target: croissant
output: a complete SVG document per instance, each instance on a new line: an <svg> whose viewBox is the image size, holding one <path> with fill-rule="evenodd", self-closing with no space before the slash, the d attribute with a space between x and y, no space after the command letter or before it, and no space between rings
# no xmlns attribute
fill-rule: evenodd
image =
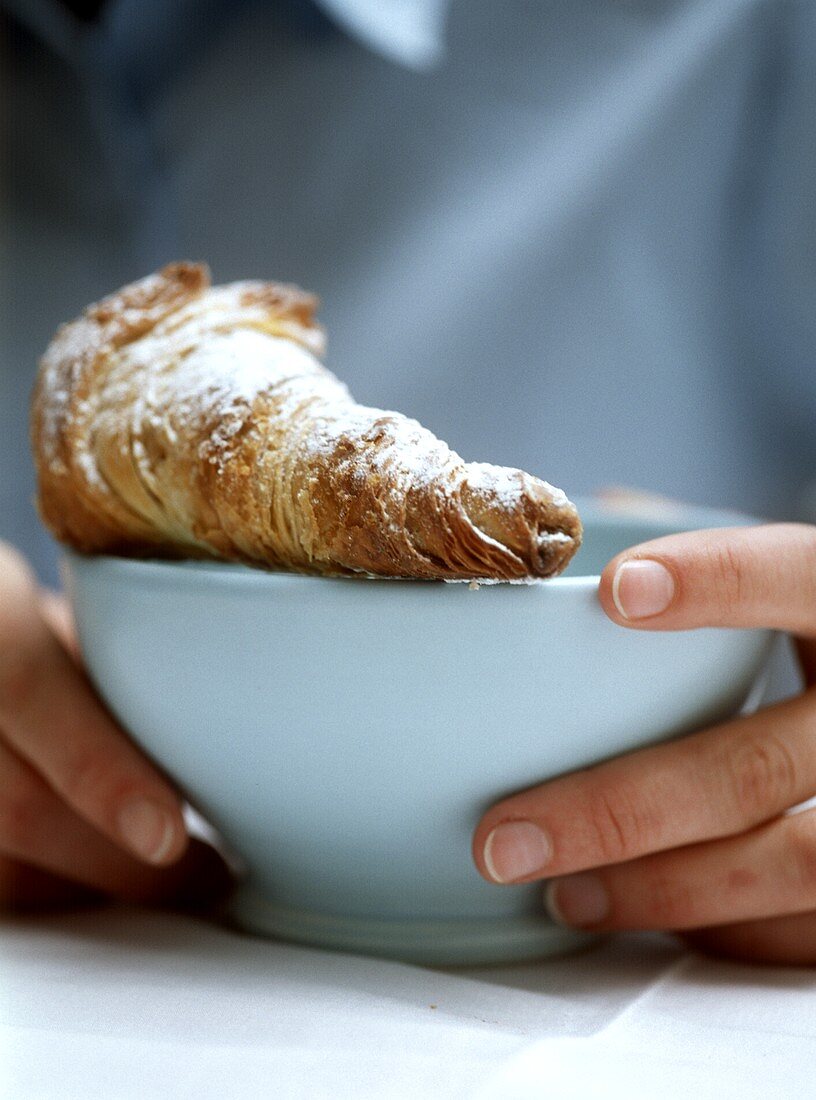
<svg viewBox="0 0 816 1100"><path fill-rule="evenodd" d="M565 567L581 542L581 525L576 510L561 491L519 470L466 462L412 418L355 403L344 385L318 361L324 347L323 331L314 320L315 298L293 286L247 281L212 288L205 265L178 262L111 295L59 329L41 361L32 407L32 441L38 476L38 508L54 537L84 552L149 557L212 557L304 572L451 579L519 579L553 576Z"/></svg>

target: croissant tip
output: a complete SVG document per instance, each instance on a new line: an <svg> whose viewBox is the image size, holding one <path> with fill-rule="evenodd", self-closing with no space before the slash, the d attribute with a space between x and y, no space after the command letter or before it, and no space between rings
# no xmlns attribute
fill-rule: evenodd
<svg viewBox="0 0 816 1100"><path fill-rule="evenodd" d="M569 533L563 530L548 530L540 531L537 537L536 544L537 574L545 579L559 575L567 568L580 547L581 543L581 535L580 530L576 533Z"/></svg>
<svg viewBox="0 0 816 1100"><path fill-rule="evenodd" d="M559 575L566 569L581 546L583 531L581 520L577 509L562 490L541 479L525 478L530 497L537 503L539 511L538 520L533 536L532 554L536 575L545 579Z"/></svg>

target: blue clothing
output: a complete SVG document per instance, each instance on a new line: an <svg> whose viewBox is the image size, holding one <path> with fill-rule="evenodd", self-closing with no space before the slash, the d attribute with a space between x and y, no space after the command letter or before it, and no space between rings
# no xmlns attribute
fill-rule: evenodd
<svg viewBox="0 0 816 1100"><path fill-rule="evenodd" d="M53 554L33 519L23 411L36 360L56 325L94 298L172 258L207 258L217 281L256 276L296 281L320 294L329 335L329 363L360 400L415 415L467 458L521 466L579 495L615 483L770 516L816 518L816 5L808 0L451 0L331 0L278 3L111 0L98 27L79 29L52 3L5 2L15 15L3 49L13 66L7 251L0 290L0 535L22 545L47 575Z"/></svg>

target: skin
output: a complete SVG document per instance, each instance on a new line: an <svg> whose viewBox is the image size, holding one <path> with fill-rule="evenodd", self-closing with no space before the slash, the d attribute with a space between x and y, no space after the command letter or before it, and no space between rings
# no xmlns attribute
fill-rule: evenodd
<svg viewBox="0 0 816 1100"><path fill-rule="evenodd" d="M478 869L488 881L513 851L493 830L508 823L539 827L548 839L548 853L538 866L511 881L549 880L546 897L558 920L596 930L659 929L676 931L704 950L762 963L816 964L816 810L787 816L784 811L816 792L816 527L781 524L671 536L627 550L607 565L598 597L607 615L623 629L680 630L702 627L767 627L789 632L796 638L806 686L801 695L756 714L560 778L505 799L487 812L475 832L473 850ZM221 895L230 882L222 861L207 846L186 836L178 791L135 748L95 696L80 665L67 608L58 597L41 592L19 554L0 546L0 908L38 908L112 896L156 904L208 904ZM666 611L639 619L623 616L614 599L617 568L630 561L658 561L669 570L673 593ZM135 853L120 829L121 810L142 796L159 808L171 825L171 840L153 860ZM575 896L605 898L605 915L590 921L577 919ZM617 596L638 596L631 577L617 586ZM525 836L526 856L544 851ZM493 833L490 866L484 851Z"/></svg>
<svg viewBox="0 0 816 1100"><path fill-rule="evenodd" d="M598 594L605 613L623 629L658 631L714 627L766 627L789 632L796 640L806 689L795 698L705 731L561 777L503 800L486 813L474 834L473 858L485 879L524 882L549 879L544 902L561 923L595 930L656 929L677 931L704 951L759 962L808 965L816 964L816 809L789 815L784 811L816 794L816 526L777 524L751 528L704 531L666 537L627 550L606 565ZM672 593L667 610L642 618L625 617L615 602L617 569L629 561L658 561L670 571ZM513 879L507 876L519 843L529 859L541 865ZM630 570L616 591L638 604L637 576ZM549 840L544 845L527 825L517 830L519 821L538 826ZM492 830L507 822L517 823L509 834Z"/></svg>
<svg viewBox="0 0 816 1100"><path fill-rule="evenodd" d="M205 907L223 894L230 880L225 865L212 848L188 836L182 816L182 800L171 784L141 755L95 695L82 668L67 606L59 596L40 590L25 562L14 550L0 542L0 909L17 910L88 903L110 897L159 905ZM146 798L154 816L135 815L151 851L137 853L121 828ZM161 827L154 837L149 826L157 821Z"/></svg>

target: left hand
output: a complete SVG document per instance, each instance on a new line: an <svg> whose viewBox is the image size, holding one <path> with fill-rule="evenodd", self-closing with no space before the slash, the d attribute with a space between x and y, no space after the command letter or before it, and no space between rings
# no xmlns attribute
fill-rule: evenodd
<svg viewBox="0 0 816 1100"><path fill-rule="evenodd" d="M692 532L664 537L623 552L606 565L598 594L606 615L623 628L646 630L680 630L701 627L765 627L794 634L807 687L801 695L729 723L564 776L506 799L487 811L474 835L474 857L481 874L491 882L528 882L547 878L546 905L560 923L592 930L656 929L680 931L703 949L756 961L810 965L816 963L816 809L786 816L785 811L816 794L816 527L792 524Z"/></svg>

